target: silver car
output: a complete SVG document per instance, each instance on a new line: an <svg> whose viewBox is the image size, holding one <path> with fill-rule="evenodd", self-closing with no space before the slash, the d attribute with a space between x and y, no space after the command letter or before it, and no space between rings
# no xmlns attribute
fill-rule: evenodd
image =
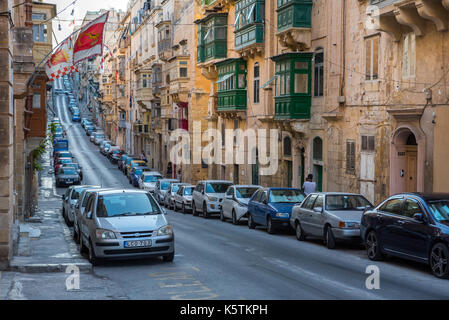
<svg viewBox="0 0 449 320"><path fill-rule="evenodd" d="M154 190L154 195L159 204L163 204L164 199L167 192L169 188L172 183L179 183L180 181L176 179L161 179L156 182L155 192Z"/></svg>
<svg viewBox="0 0 449 320"><path fill-rule="evenodd" d="M191 211L192 207L192 194L195 187L194 185L184 185L179 188L179 189L174 196L174 204L175 206L174 211L177 211L179 207L183 213L186 213L186 209Z"/></svg>
<svg viewBox="0 0 449 320"><path fill-rule="evenodd" d="M298 240L305 240L308 235L322 238L329 249L335 248L336 240L350 240L361 241L360 234L360 223L363 211L374 206L361 194L320 192L322 193L312 193L299 205L293 206L290 222L291 226L296 230L296 236Z"/></svg>
<svg viewBox="0 0 449 320"><path fill-rule="evenodd" d="M174 198L175 195L181 186L186 185L188 185L188 183L172 183L169 188L167 192L164 197L163 205L169 209L175 209Z"/></svg>
<svg viewBox="0 0 449 320"><path fill-rule="evenodd" d="M96 190L88 197L86 208L79 222L80 232L80 252L88 251L89 260L93 265L97 265L101 259L117 259L162 256L164 261L173 261L175 252L173 231L165 216L165 209L161 208L149 192L133 189Z"/></svg>
<svg viewBox="0 0 449 320"><path fill-rule="evenodd" d="M234 184L230 181L224 180L205 180L198 182L194 190L192 197L192 213L194 216L198 215L198 211L202 212L204 218L208 218L212 214L220 214L221 208L221 203L225 197L225 193L230 186Z"/></svg>
<svg viewBox="0 0 449 320"><path fill-rule="evenodd" d="M75 186L70 186L62 197L62 215L65 221L68 226L72 226L74 222L75 208L78 201L83 190L90 188L98 186L79 185Z"/></svg>
<svg viewBox="0 0 449 320"><path fill-rule="evenodd" d="M220 218L221 221L225 221L227 219L231 219L233 224L237 224L243 219L247 218L248 207L248 203L252 195L258 190L263 187L256 185L234 185L229 187L226 193L221 205Z"/></svg>
<svg viewBox="0 0 449 320"><path fill-rule="evenodd" d="M151 172L143 172L139 179L138 184L139 184L139 188L142 189L149 191L152 193L154 193L156 186L156 182L161 179L163 179L163 177L159 172L153 171L149 171Z"/></svg>

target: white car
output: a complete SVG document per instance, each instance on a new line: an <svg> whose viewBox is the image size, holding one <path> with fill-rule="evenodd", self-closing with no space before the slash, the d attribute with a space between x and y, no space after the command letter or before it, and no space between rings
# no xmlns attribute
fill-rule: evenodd
<svg viewBox="0 0 449 320"><path fill-rule="evenodd" d="M157 181L164 178L163 177L161 173L155 171L151 171L149 172L143 172L138 181L139 186L139 190L140 189L146 190L152 193L154 193L156 186Z"/></svg>
<svg viewBox="0 0 449 320"><path fill-rule="evenodd" d="M175 209L174 198L175 195L181 186L185 185L189 185L186 183L172 183L169 188L167 192L164 197L163 205L168 208L173 210Z"/></svg>
<svg viewBox="0 0 449 320"><path fill-rule="evenodd" d="M95 140L97 136L98 134L99 136L102 135L104 139L104 132L100 131L95 131L95 133L94 131L90 137L90 141L95 143Z"/></svg>
<svg viewBox="0 0 449 320"><path fill-rule="evenodd" d="M184 185L183 187L182 185L174 196L174 204L175 206L174 211L177 211L179 207L183 213L186 213L186 210L191 210L192 208L192 194L195 187L194 185Z"/></svg>
<svg viewBox="0 0 449 320"><path fill-rule="evenodd" d="M154 193L154 195L155 199L160 203L158 204L163 204L164 198L169 188L172 183L179 183L180 181L176 179L161 179L156 182L156 187Z"/></svg>
<svg viewBox="0 0 449 320"><path fill-rule="evenodd" d="M229 187L222 202L220 216L221 221L225 221L227 218L232 219L232 224L238 224L239 221L244 218L247 218L248 207L248 203L253 194L262 187L257 185L234 185Z"/></svg>
<svg viewBox="0 0 449 320"><path fill-rule="evenodd" d="M192 209L192 213L194 216L198 215L198 212L202 212L204 218L208 218L212 214L219 214L221 210L221 203L229 186L233 185L232 181L220 180L205 180L203 181L199 181L193 192Z"/></svg>

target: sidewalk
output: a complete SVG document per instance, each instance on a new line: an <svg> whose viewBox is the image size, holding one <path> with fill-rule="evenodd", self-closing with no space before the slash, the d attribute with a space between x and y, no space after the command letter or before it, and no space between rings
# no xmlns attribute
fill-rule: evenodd
<svg viewBox="0 0 449 320"><path fill-rule="evenodd" d="M0 300L7 299L127 299L121 295L122 290L106 278L97 277L93 272L91 264L79 254L77 245L72 239L71 232L64 222L61 213L62 198L56 192L53 173L48 170L52 169L51 160L51 148L47 148L47 153L42 156L44 170L40 173L39 184L38 209L35 215L26 222L19 224L20 232L17 254L11 259L9 271L0 272ZM74 266L79 271L80 289L70 291L66 286L66 281L72 274Z"/></svg>

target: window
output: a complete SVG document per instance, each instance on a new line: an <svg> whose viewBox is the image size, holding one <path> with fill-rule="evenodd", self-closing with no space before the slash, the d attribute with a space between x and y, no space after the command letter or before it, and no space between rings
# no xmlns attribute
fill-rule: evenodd
<svg viewBox="0 0 449 320"><path fill-rule="evenodd" d="M314 96L316 97L325 95L324 94L324 56L323 49L319 49L315 54L315 58L314 59L315 63L314 70Z"/></svg>
<svg viewBox="0 0 449 320"><path fill-rule="evenodd" d="M41 107L41 94L39 93L34 93L33 96L33 109L40 109Z"/></svg>
<svg viewBox="0 0 449 320"><path fill-rule="evenodd" d="M322 160L322 139L319 137L315 137L313 141L313 159L316 160Z"/></svg>
<svg viewBox="0 0 449 320"><path fill-rule="evenodd" d="M182 67L179 69L180 73L180 77L187 77L187 68L183 67Z"/></svg>
<svg viewBox="0 0 449 320"><path fill-rule="evenodd" d="M378 79L379 57L379 44L380 36L369 37L369 38L365 39L365 55L366 59L365 66L366 70L365 72L366 74L365 79L369 81L376 80Z"/></svg>
<svg viewBox="0 0 449 320"><path fill-rule="evenodd" d="M281 60L275 59L276 63L276 75L277 77L275 81L275 96L278 97L288 95L311 95L310 84L309 84L311 77L311 62L312 58L311 54L298 54L294 53L287 56Z"/></svg>
<svg viewBox="0 0 449 320"><path fill-rule="evenodd" d="M284 138L284 144L283 142L284 152L284 157L291 157L292 153L291 144L291 138L287 136L287 137Z"/></svg>
<svg viewBox="0 0 449 320"><path fill-rule="evenodd" d="M362 148L361 146L362 151L375 151L375 137L373 136L362 136Z"/></svg>
<svg viewBox="0 0 449 320"><path fill-rule="evenodd" d="M48 42L48 38L47 25L45 24L34 24L33 27L33 38L34 42Z"/></svg>
<svg viewBox="0 0 449 320"><path fill-rule="evenodd" d="M316 200L313 206L313 208L323 208L323 203L324 197L323 195L319 195Z"/></svg>
<svg viewBox="0 0 449 320"><path fill-rule="evenodd" d="M346 172L351 174L355 174L355 141L351 140L347 140L346 145Z"/></svg>
<svg viewBox="0 0 449 320"><path fill-rule="evenodd" d="M238 30L246 26L251 24L263 22L264 18L264 1L257 0L243 0L236 3L235 11L236 13L236 17L234 21L234 26L236 30Z"/></svg>
<svg viewBox="0 0 449 320"><path fill-rule="evenodd" d="M414 214L421 213L419 214L423 214L423 211L420 206L418 202L418 201L412 199L408 199L405 201L403 215L408 217L413 218Z"/></svg>
<svg viewBox="0 0 449 320"><path fill-rule="evenodd" d="M32 20L36 20L45 21L46 19L46 14L44 13L32 13Z"/></svg>
<svg viewBox="0 0 449 320"><path fill-rule="evenodd" d="M403 78L411 78L415 76L415 70L416 52L415 48L416 48L415 42L416 38L414 33L410 33L406 35L405 35L403 43L403 64L402 68L403 72Z"/></svg>
<svg viewBox="0 0 449 320"><path fill-rule="evenodd" d="M392 199L385 202L379 210L385 212L401 215L402 204L403 200L399 198L400 199Z"/></svg>
<svg viewBox="0 0 449 320"><path fill-rule="evenodd" d="M259 103L260 101L260 67L258 63L256 63L254 67L254 90L253 99L254 103Z"/></svg>
<svg viewBox="0 0 449 320"><path fill-rule="evenodd" d="M221 130L222 142L222 146L225 146L225 123L223 118L221 125Z"/></svg>
<svg viewBox="0 0 449 320"><path fill-rule="evenodd" d="M148 75L146 74L142 74L142 88L147 88L148 86L148 79L147 81Z"/></svg>
<svg viewBox="0 0 449 320"><path fill-rule="evenodd" d="M312 209L314 203L318 195L314 194L316 195L312 195L308 198L306 203L304 204L303 208L308 209Z"/></svg>

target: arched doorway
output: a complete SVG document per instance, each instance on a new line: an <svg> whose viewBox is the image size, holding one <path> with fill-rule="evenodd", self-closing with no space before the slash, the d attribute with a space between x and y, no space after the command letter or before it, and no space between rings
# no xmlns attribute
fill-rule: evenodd
<svg viewBox="0 0 449 320"><path fill-rule="evenodd" d="M419 192L423 191L424 152L424 140L417 130L408 127L404 127L396 130L393 136L390 158L390 194L405 192Z"/></svg>
<svg viewBox="0 0 449 320"><path fill-rule="evenodd" d="M321 138L316 136L313 140L313 146L312 150L313 154L313 170L314 180L317 184L317 191L322 191L323 189L323 167L322 163L323 159L323 142Z"/></svg>

